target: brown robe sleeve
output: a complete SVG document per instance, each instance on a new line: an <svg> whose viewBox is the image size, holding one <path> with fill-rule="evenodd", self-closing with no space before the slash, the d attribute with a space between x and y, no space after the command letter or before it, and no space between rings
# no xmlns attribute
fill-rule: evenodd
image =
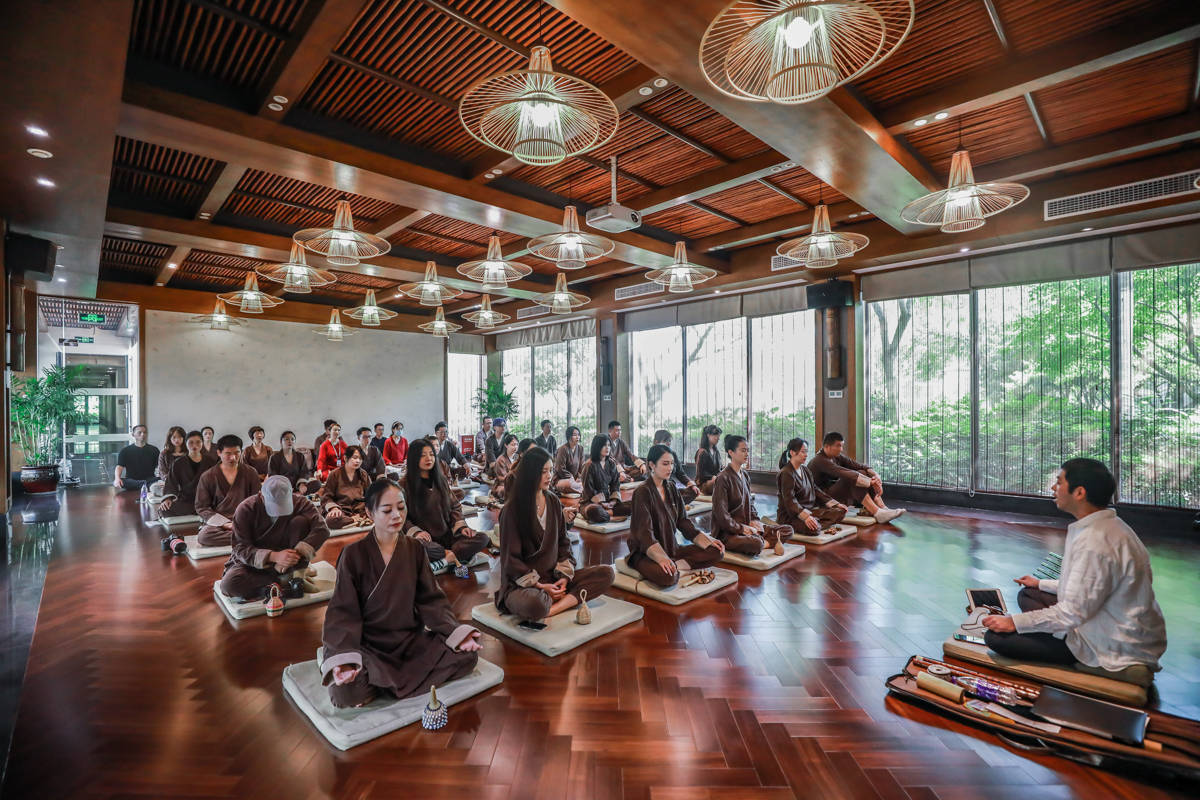
<svg viewBox="0 0 1200 800"><path fill-rule="evenodd" d="M415 559L417 576L414 601L420 621L432 631L448 638L460 626L444 593L435 580L430 563L422 548L420 552L421 557ZM398 541L393 558L400 555L401 547L412 542Z"/></svg>
<svg viewBox="0 0 1200 800"><path fill-rule="evenodd" d="M521 543L521 535L513 503L507 503L502 507L498 523L501 533L501 545L502 573L511 583L524 587L534 586L541 579L535 568L523 559Z"/></svg>
<svg viewBox="0 0 1200 800"><path fill-rule="evenodd" d="M552 492L544 492L546 503L547 525L554 525L557 544L557 552L555 562L555 571L559 576L569 579L574 575L575 560L563 517L561 501Z"/></svg>
<svg viewBox="0 0 1200 800"><path fill-rule="evenodd" d="M714 480L713 494L712 523L714 535L724 533L738 535L742 533L742 524L733 518L730 509L730 504L734 490L732 483L733 477L728 470L723 470Z"/></svg>
<svg viewBox="0 0 1200 800"><path fill-rule="evenodd" d="M293 501L294 513L303 516L310 523L309 534L294 546L303 555L310 560L330 536L330 531L326 522L315 505L302 495L293 493Z"/></svg>
<svg viewBox="0 0 1200 800"><path fill-rule="evenodd" d="M679 492L673 485L668 485L666 490L668 497L673 504L676 516L676 529L689 541L693 541L699 536L703 536L702 532L697 529L692 519L687 515L685 505Z"/></svg>
<svg viewBox="0 0 1200 800"><path fill-rule="evenodd" d="M363 622L359 588L362 552L352 545L343 550L338 560L334 592L327 605L322 635L324 683L330 683L333 666L341 664L351 664L361 667L363 663L361 648Z"/></svg>
<svg viewBox="0 0 1200 800"><path fill-rule="evenodd" d="M796 500L796 485L795 474L790 465L786 465L777 473L777 489L779 508L777 523L789 525L791 520L798 520L801 516L802 508Z"/></svg>
<svg viewBox="0 0 1200 800"><path fill-rule="evenodd" d="M195 503L196 512L206 523L216 512L216 506L219 500L216 495L216 488L215 477L219 476L219 465L210 468L202 474L197 484ZM215 476L214 470L218 471Z"/></svg>
<svg viewBox="0 0 1200 800"><path fill-rule="evenodd" d="M320 495L322 507L325 511L330 511L332 506L338 506L337 499L340 490L341 482L344 477L344 469L338 468L329 473L320 491Z"/></svg>
<svg viewBox="0 0 1200 800"><path fill-rule="evenodd" d="M458 498L454 495L453 490L450 490L450 510L448 530L452 533L468 526L463 515L461 503Z"/></svg>
<svg viewBox="0 0 1200 800"><path fill-rule="evenodd" d="M598 494L607 498L609 491L602 465L588 460L583 471L583 491L581 497L581 504L589 503Z"/></svg>
<svg viewBox="0 0 1200 800"><path fill-rule="evenodd" d="M574 479L578 476L573 475L570 468L570 449L568 445L564 444L557 449L554 460L554 480Z"/></svg>

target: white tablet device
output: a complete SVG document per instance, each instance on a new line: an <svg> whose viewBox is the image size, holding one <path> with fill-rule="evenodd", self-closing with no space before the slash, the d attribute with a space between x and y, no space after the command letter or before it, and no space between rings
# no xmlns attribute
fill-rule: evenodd
<svg viewBox="0 0 1200 800"><path fill-rule="evenodd" d="M979 607L985 607L999 609L999 613L1003 614L1007 612L1002 594L998 588L980 589L967 589L966 593L968 597L968 613Z"/></svg>

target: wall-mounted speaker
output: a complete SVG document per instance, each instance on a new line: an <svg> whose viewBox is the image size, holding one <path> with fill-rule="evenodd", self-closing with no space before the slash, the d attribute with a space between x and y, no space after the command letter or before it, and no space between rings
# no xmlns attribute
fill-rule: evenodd
<svg viewBox="0 0 1200 800"><path fill-rule="evenodd" d="M853 306L853 284L847 281L831 280L806 286L807 308L819 310L829 308Z"/></svg>
<svg viewBox="0 0 1200 800"><path fill-rule="evenodd" d="M52 281L56 257L54 245L47 240L19 233L10 233L5 236L4 252L5 267L10 275L23 273L27 283Z"/></svg>

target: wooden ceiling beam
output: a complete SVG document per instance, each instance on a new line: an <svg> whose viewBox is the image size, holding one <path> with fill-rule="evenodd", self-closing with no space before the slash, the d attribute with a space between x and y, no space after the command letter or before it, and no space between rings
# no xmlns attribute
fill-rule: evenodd
<svg viewBox="0 0 1200 800"><path fill-rule="evenodd" d="M393 236L430 215L430 212L401 206L391 213L376 221L369 231L382 238L389 239Z"/></svg>
<svg viewBox="0 0 1200 800"><path fill-rule="evenodd" d="M901 102L879 112L880 121L892 135L917 130L917 120L931 120L934 114L944 112L954 116L976 111L1096 72L1200 38L1200 4L1179 4L1175 10L1163 14L1145 15L1134 24L1124 23L1059 44L1027 56L1013 56L1001 63L984 66L955 79L953 83Z"/></svg>
<svg viewBox="0 0 1200 800"><path fill-rule="evenodd" d="M811 227L813 212L808 210L781 215L755 224L697 239L691 245L698 253L745 246L763 240L795 235L805 232ZM834 224L849 221L849 215L861 213L861 208L855 203L847 201L829 206L830 222Z"/></svg>
<svg viewBox="0 0 1200 800"><path fill-rule="evenodd" d="M214 176L203 200L197 209L195 218L201 220L211 219L222 208L247 171L246 167L233 164L225 163Z"/></svg>
<svg viewBox="0 0 1200 800"><path fill-rule="evenodd" d="M199 155L224 160L280 175L370 197L385 198L402 205L525 236L535 236L555 231L561 223L562 209L481 185L414 163L270 121L232 109L143 84L127 83L118 126L119 134ZM672 258L672 245L632 231L612 236L617 245L612 257L649 267L669 265ZM721 259L709 259L705 266L719 266Z"/></svg>
<svg viewBox="0 0 1200 800"><path fill-rule="evenodd" d="M185 245L177 245L164 259L155 278L155 286L166 286L177 272L179 267L183 264L192 248Z"/></svg>
<svg viewBox="0 0 1200 800"><path fill-rule="evenodd" d="M725 164L692 177L652 191L624 203L645 215L668 209L693 200L697 200L787 169L796 165L772 149L761 154Z"/></svg>

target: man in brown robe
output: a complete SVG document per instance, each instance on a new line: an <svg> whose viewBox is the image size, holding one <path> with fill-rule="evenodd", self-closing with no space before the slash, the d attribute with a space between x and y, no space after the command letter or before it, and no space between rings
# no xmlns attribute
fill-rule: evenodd
<svg viewBox="0 0 1200 800"><path fill-rule="evenodd" d="M629 552L625 562L659 587L670 587L676 584L682 572L711 566L720 560L723 554L722 546L698 529L686 513L680 492L672 480L664 481L665 501L654 481L650 478L633 492L631 525L628 541ZM680 546L677 542L676 530L692 543Z"/></svg>
<svg viewBox="0 0 1200 800"><path fill-rule="evenodd" d="M622 482L643 478L646 473L646 467L644 461L635 455L621 437L622 433L622 427L619 420L611 420L608 424L608 432L610 455L620 470L620 477Z"/></svg>
<svg viewBox="0 0 1200 800"><path fill-rule="evenodd" d="M853 460L843 453L844 438L839 432L829 432L823 439L822 447L813 457L808 465L819 487L835 500L846 505L860 506L880 523L887 523L904 513L905 509L892 509L886 506L882 497L882 482L880 476L867 465Z"/></svg>
<svg viewBox="0 0 1200 800"><path fill-rule="evenodd" d="M752 557L758 555L766 543L764 527L753 504L753 495L744 469L749 459L749 449L745 437L728 434L723 441L730 464L714 478L713 495L713 508L711 514L713 533L725 546L728 551Z"/></svg>
<svg viewBox="0 0 1200 800"><path fill-rule="evenodd" d="M285 597L297 597L303 595L306 571L316 552L329 536L329 530L315 506L302 495L294 492L288 478L278 475L268 477L257 494L247 499L238 506L234 514L232 535L233 543L231 555L225 566L220 588L228 597L250 600L258 599L274 584L280 584Z"/></svg>
<svg viewBox="0 0 1200 800"><path fill-rule="evenodd" d="M386 468L381 451L372 444L372 433L369 428L363 427L357 431L359 445L363 452L363 457L361 467L373 481L386 474Z"/></svg>
<svg viewBox="0 0 1200 800"><path fill-rule="evenodd" d="M204 520L198 534L198 543L203 546L229 546L232 542L233 517L239 504L259 491L261 484L258 474L255 470L240 463L243 442L238 436L229 434L221 437L216 444L219 462L201 475L196 488L196 513Z"/></svg>
<svg viewBox="0 0 1200 800"><path fill-rule="evenodd" d="M501 566L500 587L496 594L496 607L502 613L511 613L524 620L540 621L546 618L557 599L570 595L578 599L584 590L590 599L604 594L611 586L615 576L612 568L606 565L577 568L567 535L560 502L556 496L546 490L545 520L520 520L517 511L518 504L511 500L503 506L498 523L501 540Z"/></svg>

